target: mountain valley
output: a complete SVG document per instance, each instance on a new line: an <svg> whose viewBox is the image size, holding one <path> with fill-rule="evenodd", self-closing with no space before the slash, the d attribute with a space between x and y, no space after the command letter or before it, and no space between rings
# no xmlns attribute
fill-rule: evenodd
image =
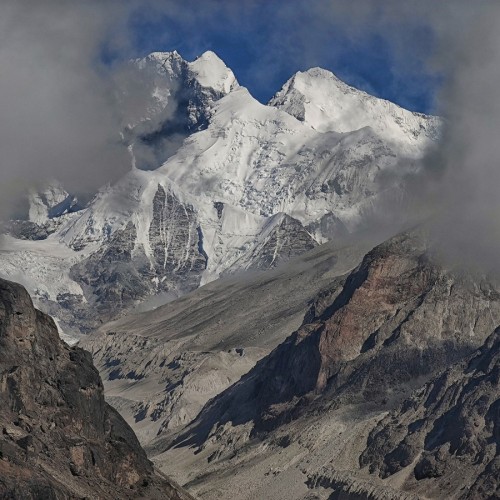
<svg viewBox="0 0 500 500"><path fill-rule="evenodd" d="M3 224L0 246L0 366L1 385L0 494L10 498L113 498L327 500L479 499L500 497L500 283L495 273L458 266L439 251L429 221L408 209L408 178L419 177L426 157L439 143L444 123L440 118L412 112L347 85L330 72L317 67L294 74L266 105L256 100L215 53L208 51L190 63L175 52L158 52L127 62L113 81L121 112L121 137L130 154L128 173L82 200L56 180L29 191L23 212Z"/></svg>

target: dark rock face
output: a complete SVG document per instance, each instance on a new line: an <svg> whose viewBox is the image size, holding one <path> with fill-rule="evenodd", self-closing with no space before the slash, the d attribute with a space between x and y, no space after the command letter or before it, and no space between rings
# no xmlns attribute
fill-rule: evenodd
<svg viewBox="0 0 500 500"><path fill-rule="evenodd" d="M317 243L305 229L299 221L286 214L280 223L272 232L261 247L256 250L254 259L255 263L252 267L263 270L277 267L279 265L316 247Z"/></svg>
<svg viewBox="0 0 500 500"><path fill-rule="evenodd" d="M294 418L300 413L313 411L309 403L314 400L315 411L323 411L325 407L347 403L368 403L383 406L397 404L440 371L469 355L482 344L492 328L492 317L500 317L500 295L493 285L476 277L452 273L436 263L428 252L425 240L420 233L414 232L395 237L368 253L361 264L347 276L334 282L329 292L323 293L313 305L302 327L259 363L247 376L209 403L195 423L193 440L201 444L214 427L231 421L235 424L254 421L254 432L267 431Z"/></svg>
<svg viewBox="0 0 500 500"><path fill-rule="evenodd" d="M262 271L273 269L289 261L295 257L299 256L318 246L316 241L301 223L300 221L286 214L278 214L269 220L267 228L264 229L262 239L255 247L251 255L247 258L247 262L243 267L246 269L252 269ZM241 270L237 265L235 269L230 268L223 274L230 275Z"/></svg>
<svg viewBox="0 0 500 500"><path fill-rule="evenodd" d="M89 328L97 326L96 320L106 321L114 318L118 313L131 306L148 295L152 286L151 280L154 275L146 265L143 273L138 262L140 257L133 255L136 238L136 228L131 222L123 229L115 232L108 243L97 252L73 267L71 271L71 277L83 287L90 308L86 308L82 311L84 315L83 320L87 323ZM74 310L70 301L70 311Z"/></svg>
<svg viewBox="0 0 500 500"><path fill-rule="evenodd" d="M130 221L124 229L115 231L108 242L103 245L99 250L72 268L71 277L82 286L88 304L75 303L76 298L71 296L58 298L58 303L62 310L54 308L52 312L61 318L70 320L73 313L78 317L80 330L86 333L103 322L111 320L148 297L163 292L168 292L174 295L182 295L197 288L207 264L208 257L203 249L202 233L198 225L196 214L191 206L181 203L173 193L167 191L159 185L153 203L153 215L149 231L149 242L152 252L152 258L147 257L142 246L137 245L137 231L135 225Z"/></svg>
<svg viewBox="0 0 500 500"><path fill-rule="evenodd" d="M2 229L5 233L22 240L29 240L36 241L45 239L57 230L58 225L50 221L44 224L39 224L29 221L17 220L7 222Z"/></svg>
<svg viewBox="0 0 500 500"><path fill-rule="evenodd" d="M164 479L157 475L129 426L104 400L102 383L88 353L78 348L70 348L59 339L55 324L50 317L34 309L30 297L22 287L0 279L0 429L0 497L16 499L117 498L146 498L185 499L189 497Z"/></svg>
<svg viewBox="0 0 500 500"><path fill-rule="evenodd" d="M150 227L149 236L155 259L156 275L161 280L166 277L170 280L174 279L178 281L178 286L186 291L193 290L199 286L201 274L206 268L208 258L203 249L203 243L195 211L191 206L181 203L171 191L166 192L164 188L159 185L153 201L153 219Z"/></svg>
<svg viewBox="0 0 500 500"><path fill-rule="evenodd" d="M500 295L492 285L467 276L456 275L437 265L427 251L425 240L417 234L406 234L392 239L369 252L361 264L346 279L341 288L333 287L331 296L319 298L303 327L291 337L275 362L280 368L272 373L288 373L287 379L273 378L263 386L270 404L275 400L286 400L309 392L322 393L327 392L348 402L381 401L398 391L409 391L423 378L431 376L454 361L461 359L479 346L492 329L491 314L498 315L500 308Z"/></svg>
<svg viewBox="0 0 500 500"><path fill-rule="evenodd" d="M360 458L361 467L368 466L370 471L384 478L406 468L412 471L404 486L419 493L444 498L498 498L500 494L500 329L497 329L478 352L467 360L451 368L440 375L380 422L369 436L367 446Z"/></svg>
<svg viewBox="0 0 500 500"><path fill-rule="evenodd" d="M222 202L214 202L213 205L217 212L218 219L220 220L222 217L224 209L224 203Z"/></svg>

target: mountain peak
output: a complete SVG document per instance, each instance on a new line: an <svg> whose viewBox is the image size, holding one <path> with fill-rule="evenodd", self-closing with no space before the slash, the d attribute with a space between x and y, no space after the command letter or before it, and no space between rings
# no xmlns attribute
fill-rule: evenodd
<svg viewBox="0 0 500 500"><path fill-rule="evenodd" d="M271 100L269 104L280 107L282 102L287 95L298 93L302 95L306 100L311 98L320 97L316 94L326 92L330 93L334 90L344 93L349 92L360 96L373 97L365 92L347 84L329 70L319 67L314 67L307 70L297 72L284 84L282 88Z"/></svg>
<svg viewBox="0 0 500 500"><path fill-rule="evenodd" d="M304 77L315 78L324 78L333 80L342 83L343 85L347 85L332 72L323 68L319 67L314 67L304 71L300 71L296 73L296 76L304 78Z"/></svg>
<svg viewBox="0 0 500 500"><path fill-rule="evenodd" d="M202 86L212 88L217 91L226 94L239 86L235 76L231 69L227 67L220 57L212 51L206 51L195 60L189 64L190 70L195 74L197 79Z"/></svg>
<svg viewBox="0 0 500 500"><path fill-rule="evenodd" d="M220 57L214 52L210 50L207 50L195 59L195 61L201 61L199 60L210 61L216 61L219 63L225 64L224 63Z"/></svg>
<svg viewBox="0 0 500 500"><path fill-rule="evenodd" d="M156 51L151 53L146 56L146 60L147 59L155 60L163 62L167 60L171 60L169 61L175 60L179 61L183 60L182 56L175 50L173 51Z"/></svg>
<svg viewBox="0 0 500 500"><path fill-rule="evenodd" d="M370 126L380 137L393 143L405 143L405 148L408 149L408 136L412 143L408 151L411 155L413 147L420 149L428 140L436 137L439 126L439 119L411 112L389 101L375 97L344 82L330 71L317 67L296 73L268 103L285 111L320 132L332 131L346 133Z"/></svg>
<svg viewBox="0 0 500 500"><path fill-rule="evenodd" d="M186 61L176 50L169 52L152 52L144 58L138 60L139 67L143 67L148 63L153 63L157 68L161 68L169 74L178 74L187 66L190 72L202 87L210 88L221 94L226 94L239 87L239 85L233 72L226 65L218 55L212 51L206 51L191 62Z"/></svg>

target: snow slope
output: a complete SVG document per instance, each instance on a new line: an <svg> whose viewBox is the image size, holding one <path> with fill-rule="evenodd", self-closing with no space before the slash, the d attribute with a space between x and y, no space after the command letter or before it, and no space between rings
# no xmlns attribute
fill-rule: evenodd
<svg viewBox="0 0 500 500"><path fill-rule="evenodd" d="M227 94L232 90L238 87L239 85L233 73L213 51L207 51L194 61L187 64L202 87L211 88L222 94Z"/></svg>
<svg viewBox="0 0 500 500"><path fill-rule="evenodd" d="M344 83L329 71L319 68L313 68L305 72L297 72L271 100L270 104L289 113L318 131L323 132L331 131L348 132L370 126L384 140L400 148L401 152L418 157L428 142L437 139L440 122L438 118L408 111L389 101L377 98Z"/></svg>
<svg viewBox="0 0 500 500"><path fill-rule="evenodd" d="M11 239L0 257L0 276L23 272L23 262L30 261L28 289L33 293L40 307L50 310L66 332L87 331L149 297L160 294L170 298L179 296L223 275L243 269L266 270L320 243L357 230L371 217L381 196L401 197L397 183L380 182L384 173L395 179L403 172L418 168L418 160L438 134L439 119L410 112L345 85L328 72L317 68L294 76L267 106L256 101L236 80L231 70L211 51L192 62L185 62L177 52L153 54L133 62L117 84L124 111L123 126L133 160L130 172L112 186L104 186L84 210L62 215L50 226L45 239L30 226L15 234L20 238L38 237L39 241L20 244ZM46 256L52 254L64 272L56 271ZM46 216L39 204L31 207L41 221ZM139 83L143 100L132 91ZM44 281L46 290L33 285ZM70 320L70 311L76 315L76 321Z"/></svg>

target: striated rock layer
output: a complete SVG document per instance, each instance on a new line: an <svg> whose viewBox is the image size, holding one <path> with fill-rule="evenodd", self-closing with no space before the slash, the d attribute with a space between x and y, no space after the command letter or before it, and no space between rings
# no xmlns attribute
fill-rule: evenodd
<svg viewBox="0 0 500 500"><path fill-rule="evenodd" d="M71 348L59 340L57 329L52 319L34 308L28 293L22 286L0 279L0 429L0 497L14 499L46 499L89 498L109 499L124 498L172 499L180 500L191 498L157 473L141 448L133 432L115 410L105 403L102 382L89 354L80 348Z"/></svg>

